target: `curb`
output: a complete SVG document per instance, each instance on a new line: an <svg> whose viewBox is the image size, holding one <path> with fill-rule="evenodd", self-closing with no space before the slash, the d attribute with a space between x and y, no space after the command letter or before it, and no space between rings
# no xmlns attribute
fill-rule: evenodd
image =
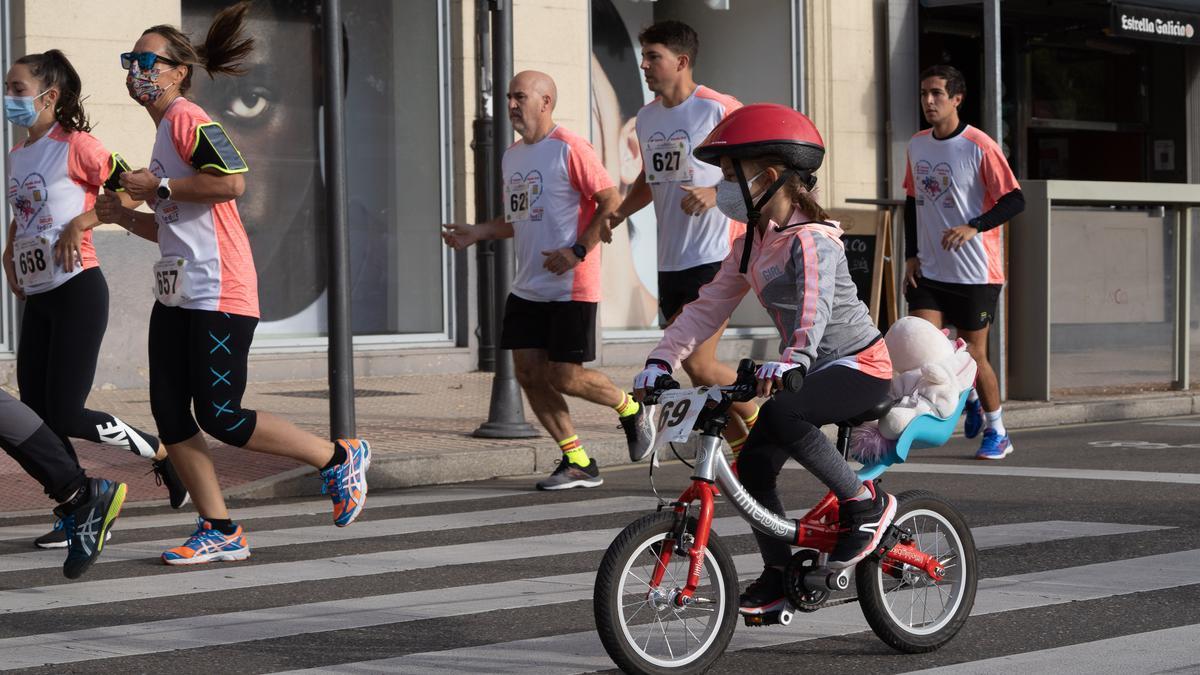
<svg viewBox="0 0 1200 675"><path fill-rule="evenodd" d="M373 456L370 473L370 486L377 489L404 488L507 477L529 477L531 485L552 471L559 455L547 438L530 440L537 445L507 446L500 450L479 450L455 452L389 454ZM1188 392L1169 394L1151 394L1125 398L1084 401L1013 403L1005 409L1005 425L1012 430L1075 424L1170 417L1200 413L1200 394ZM311 496L319 491L320 485L316 470L302 467L230 489L226 496L250 499L268 499L280 497ZM592 435L587 445L588 454L604 468L631 464L623 435ZM823 429L832 438L836 431L834 427L828 426Z"/></svg>

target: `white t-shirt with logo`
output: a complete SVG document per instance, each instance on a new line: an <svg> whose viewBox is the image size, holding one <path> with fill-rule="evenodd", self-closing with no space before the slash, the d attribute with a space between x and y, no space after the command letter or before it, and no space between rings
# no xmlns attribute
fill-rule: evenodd
<svg viewBox="0 0 1200 675"><path fill-rule="evenodd" d="M737 99L698 85L691 95L677 106L666 108L658 98L643 107L637 114L636 127L646 179L651 188L658 225L658 267L660 271L677 271L723 260L729 253L732 240L744 232L744 224L734 223L714 207L697 216L689 216L679 205L687 194L680 186L715 187L723 178L720 168L694 159L692 152L724 117L741 106Z"/></svg>
<svg viewBox="0 0 1200 675"><path fill-rule="evenodd" d="M98 139L86 132L67 132L56 123L45 135L29 145L20 144L12 149L9 155L7 195L15 222L14 257L19 282L27 295L45 292L61 285L84 270L99 266L90 230L84 233L80 246L82 266L77 264L72 271L66 271L53 261L53 248L66 225L75 217L92 209L99 189L111 173L111 156Z"/></svg>
<svg viewBox="0 0 1200 675"><path fill-rule="evenodd" d="M599 302L601 296L599 247L594 248L578 266L560 276L545 269L543 252L572 247L590 223L596 209L595 194L615 185L589 142L560 126L555 126L545 138L531 145L519 140L505 151L502 162L505 216L514 228L517 271L512 287L512 293L526 300L538 302L567 301Z"/></svg>
<svg viewBox="0 0 1200 675"><path fill-rule="evenodd" d="M977 235L959 249L947 252L941 245L945 230L964 224L990 210L1001 197L1020 188L1003 154L992 138L968 124L962 132L945 139L934 138L931 128L921 131L910 140L904 184L907 195L916 198L918 255L922 276L945 283L974 284L1002 284L1005 280L1003 256L1003 230L997 227Z"/></svg>

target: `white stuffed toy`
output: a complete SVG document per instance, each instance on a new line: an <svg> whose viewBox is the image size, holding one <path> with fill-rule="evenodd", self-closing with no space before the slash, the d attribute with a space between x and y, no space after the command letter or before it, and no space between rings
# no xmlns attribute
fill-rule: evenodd
<svg viewBox="0 0 1200 675"><path fill-rule="evenodd" d="M945 333L923 319L910 316L897 320L884 337L892 361L893 371L890 395L898 401L889 413L876 424L865 424L856 429L852 441L852 453L861 461L868 463L888 452L911 421L921 414L929 413L944 419L955 413L962 392L973 386L977 367L962 339L951 342Z"/></svg>

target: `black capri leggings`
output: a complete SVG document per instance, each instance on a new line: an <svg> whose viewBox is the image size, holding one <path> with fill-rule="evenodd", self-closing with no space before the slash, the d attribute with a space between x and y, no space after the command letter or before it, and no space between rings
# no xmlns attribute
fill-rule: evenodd
<svg viewBox="0 0 1200 675"><path fill-rule="evenodd" d="M181 443L202 430L219 441L242 448L249 440L256 426L256 412L240 407L247 380L247 358L258 319L229 313L171 307L155 302L150 319L149 337L150 395L152 412L163 442L167 444Z"/></svg>
<svg viewBox="0 0 1200 675"><path fill-rule="evenodd" d="M870 409L890 395L890 380L877 378L846 366L830 366L807 376L799 392L780 392L764 405L738 460L739 479L757 501L776 514L783 515L785 511L776 489L777 477L788 457L794 458L833 491L839 499L850 499L862 489L856 474L820 429L824 425L840 422ZM786 565L791 555L790 545L754 530L766 566Z"/></svg>
<svg viewBox="0 0 1200 675"><path fill-rule="evenodd" d="M28 296L23 313L17 363L17 376L21 401L39 415L62 440L71 456L75 454L68 436L127 449L145 458L152 458L158 447L158 439L150 434L127 424L109 413L88 409L85 405L93 383L99 352L107 326L109 301L108 287L100 268L94 267L80 273L52 290Z"/></svg>

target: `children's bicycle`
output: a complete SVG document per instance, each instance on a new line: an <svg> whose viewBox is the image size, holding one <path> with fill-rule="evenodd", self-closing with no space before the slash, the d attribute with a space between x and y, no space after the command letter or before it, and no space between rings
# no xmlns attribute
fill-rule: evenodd
<svg viewBox="0 0 1200 675"><path fill-rule="evenodd" d="M743 616L747 626L788 625L797 612L810 612L857 599L873 632L892 648L909 653L932 652L948 642L963 626L973 606L977 586L975 542L962 515L944 499L923 490L899 493L896 517L878 547L855 567L835 571L822 566L838 535L838 500L830 492L798 520L775 515L756 501L739 482L720 448L731 403L755 398L755 364L747 358L739 365L737 382L731 386L682 389L667 375L659 379L646 401L658 404L655 455L663 444L685 439L694 428L701 434L690 485L674 503L661 502L657 512L643 516L626 527L609 546L598 571L594 593L594 615L601 640L616 665L631 673L692 673L705 671L724 651L732 637L738 615L739 577L729 550L712 528L716 498L721 495L755 528L799 548L785 569L786 604L780 611ZM927 414L912 420L892 452L857 471L863 481L877 478L892 464L903 462L912 448L941 446L950 436L968 395L964 391L955 414L944 420ZM852 427L885 416L893 402L888 401L838 424L838 448L848 457ZM831 599L832 593L848 589L853 575L857 598Z"/></svg>

